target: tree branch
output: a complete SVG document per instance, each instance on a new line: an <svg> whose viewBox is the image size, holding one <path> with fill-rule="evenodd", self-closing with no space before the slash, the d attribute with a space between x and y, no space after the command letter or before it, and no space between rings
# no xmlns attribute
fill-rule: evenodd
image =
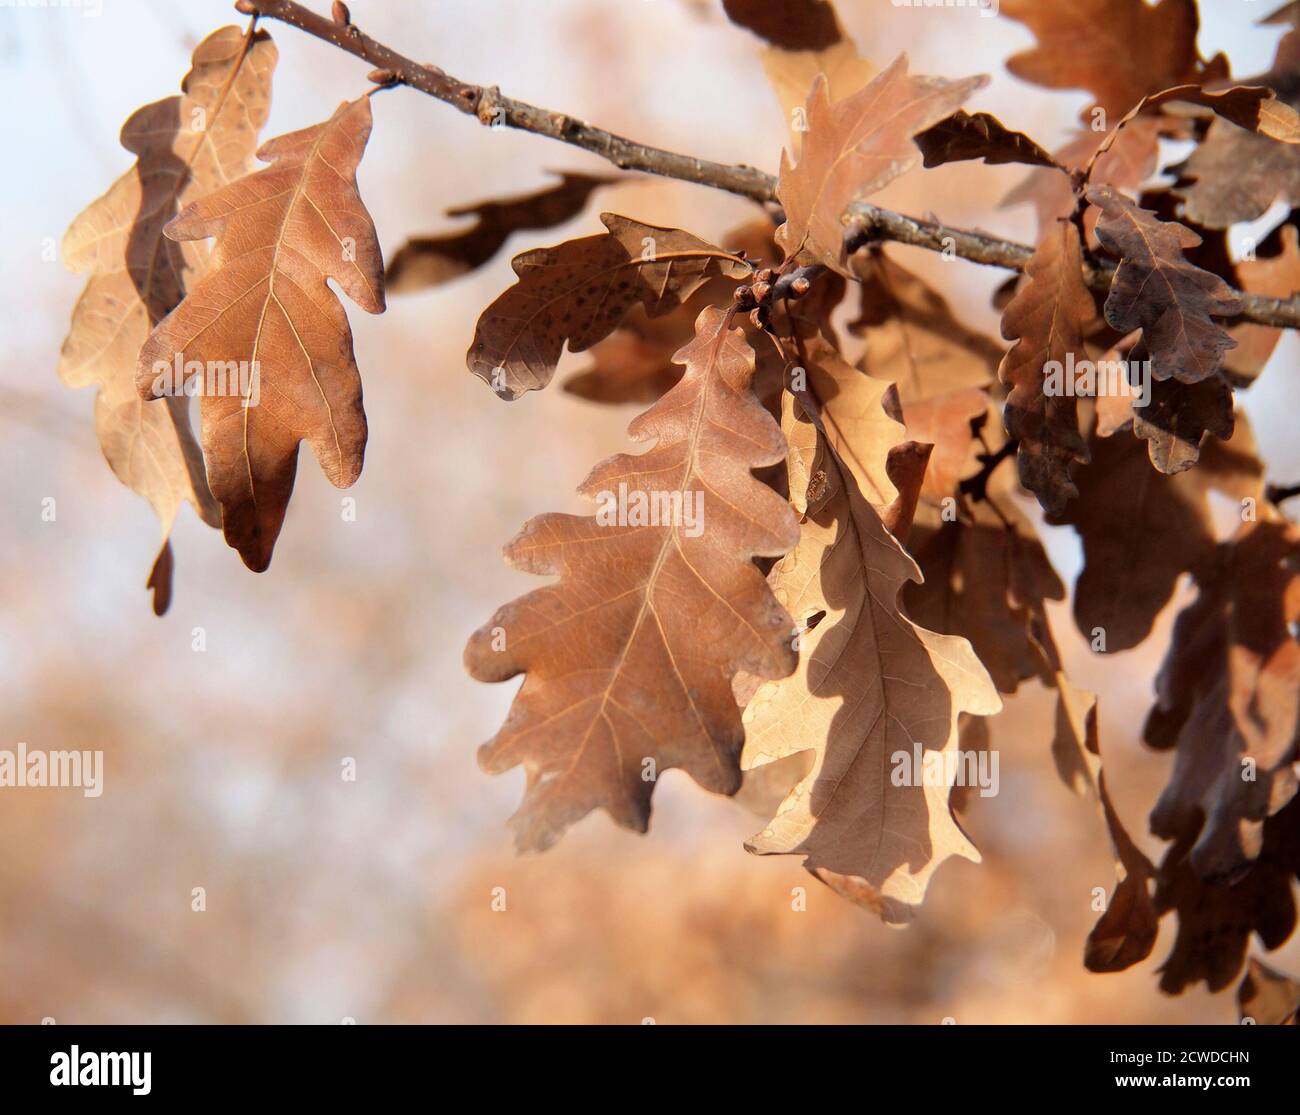
<svg viewBox="0 0 1300 1115"><path fill-rule="evenodd" d="M606 159L620 169L645 172L724 190L761 203L776 201L776 177L754 167L718 163L643 144L593 126L575 118L505 96L495 86L483 87L454 77L437 67L418 63L362 33L349 19L327 19L294 0L236 0L236 8L245 14L286 23L359 58L392 76L392 80L427 94L490 126L507 126L567 143ZM874 240L888 240L940 252L946 251L976 263L1022 272L1034 250L1029 246L902 215L861 202L850 206L845 216L849 246L860 246ZM1300 328L1300 301L1237 292L1245 307L1237 319L1280 328ZM1116 265L1086 261L1083 274L1091 290L1108 290Z"/></svg>

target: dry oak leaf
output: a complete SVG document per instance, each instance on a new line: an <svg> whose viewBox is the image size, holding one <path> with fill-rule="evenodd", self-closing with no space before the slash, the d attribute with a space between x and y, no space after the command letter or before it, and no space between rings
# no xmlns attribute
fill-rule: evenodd
<svg viewBox="0 0 1300 1115"><path fill-rule="evenodd" d="M1184 199L1188 218L1207 228L1219 229L1260 218L1279 197L1290 205L1300 201L1300 150L1238 127L1225 120L1214 120L1205 139L1180 167L1181 183L1177 192Z"/></svg>
<svg viewBox="0 0 1300 1115"><path fill-rule="evenodd" d="M1233 339L1211 316L1230 316L1242 311L1241 299L1221 277L1190 264L1182 253L1202 243L1196 232L1174 221L1163 222L1109 186L1090 187L1087 200L1102 210L1096 231L1102 245L1121 259L1104 308L1108 324L1123 334L1141 328L1152 362L1152 375L1159 380L1174 379L1191 384L1210 378L1218 371L1225 353L1234 346Z"/></svg>
<svg viewBox="0 0 1300 1115"><path fill-rule="evenodd" d="M514 233L553 228L581 214L593 191L618 180L612 176L596 176L575 172L561 172L559 183L532 193L481 202L448 210L447 217L475 217L475 223L464 231L429 237L413 237L407 240L388 263L385 281L388 294L409 293L440 285L476 269L492 259Z"/></svg>
<svg viewBox="0 0 1300 1115"><path fill-rule="evenodd" d="M197 360L206 368L239 362L248 372L238 391L202 395L202 439L212 493L221 505L225 537L253 571L268 567L294 484L300 440L308 440L326 477L337 487L351 486L361 471L367 433L360 384L346 312L325 280L332 278L351 299L371 314L384 311L383 263L373 224L359 195L355 175L372 127L370 101L366 96L341 105L327 122L269 140L257 154L270 165L192 203L166 227L167 236L177 241L217 237L211 267L178 308L161 322L140 353L137 387L146 399L160 392L159 369Z"/></svg>
<svg viewBox="0 0 1300 1115"><path fill-rule="evenodd" d="M825 49L843 40L843 32L831 0L723 0L723 8L732 22L749 30L775 47L792 52L813 52Z"/></svg>
<svg viewBox="0 0 1300 1115"><path fill-rule="evenodd" d="M1058 90L1080 89L1089 91L1108 117L1118 118L1148 94L1188 82L1203 73L1195 44L1199 25L1196 0L1161 0L1153 6L1144 0L1074 0L1070 4L1039 0L1001 0L1001 13L1028 26L1038 40L1034 48L1014 55L1006 65L1020 79Z"/></svg>
<svg viewBox="0 0 1300 1115"><path fill-rule="evenodd" d="M1247 971L1238 989L1238 998L1241 1020L1265 1025L1297 1025L1300 1008L1300 982L1266 965L1253 957L1248 960Z"/></svg>
<svg viewBox="0 0 1300 1115"><path fill-rule="evenodd" d="M1183 180L1178 193L1185 201L1188 218L1203 227L1219 229L1260 217L1279 197L1293 204L1300 199L1300 150L1237 126L1227 120L1214 120L1204 140L1179 169ZM1300 31L1291 31L1280 42L1270 71L1251 80L1270 87L1284 103L1294 107L1300 102Z"/></svg>
<svg viewBox="0 0 1300 1115"><path fill-rule="evenodd" d="M1252 259L1240 262L1236 268L1238 287L1247 292L1271 297L1288 298L1300 291L1300 232L1294 223L1282 224L1262 245ZM1224 363L1225 371L1237 379L1254 380L1264 368L1281 338L1282 330L1245 322L1229 330L1238 347L1228 353ZM1278 249L1277 254L1261 254L1275 245Z"/></svg>
<svg viewBox="0 0 1300 1115"><path fill-rule="evenodd" d="M137 109L122 128L121 144L137 155L137 164L75 219L64 238L62 254L68 268L93 273L76 307L60 358L59 375L68 387L98 386L94 419L105 458L123 483L149 500L162 525L163 544L149 578L157 614L164 612L169 599L173 560L168 538L181 503L188 499L208 525L219 525L219 512L209 492L202 457L191 430L188 400L182 396L154 406L141 401L135 387L137 357L150 332L180 301L204 266L208 255L206 244L177 244L163 236L163 227L187 203L252 169L258 133L267 118L276 48L264 31L248 35L233 25L213 33L196 47L182 93Z"/></svg>
<svg viewBox="0 0 1300 1115"><path fill-rule="evenodd" d="M600 217L609 232L521 253L511 263L519 279L481 314L467 358L468 367L504 399L512 400L549 384L566 343L570 352L584 351L611 334L638 303L651 318L673 311L709 279L722 275L740 278L752 269L743 259L681 230L653 226L607 212Z"/></svg>
<svg viewBox="0 0 1300 1115"><path fill-rule="evenodd" d="M1134 648L1148 636L1157 615L1171 599L1180 575L1203 570L1214 557L1215 545L1209 502L1211 488L1237 501L1262 497L1262 470L1248 423L1242 421L1229 442L1207 441L1201 467L1172 476L1151 469L1142 441L1122 431L1111 436L1089 438L1089 463L1075 472L1079 494L1051 524L1074 526L1083 546L1083 565L1074 589L1074 615L1079 632L1100 651L1113 652Z"/></svg>
<svg viewBox="0 0 1300 1115"><path fill-rule="evenodd" d="M862 88L875 73L871 64L860 57L852 40L845 34L831 4L824 0L724 0L724 8L732 21L751 30L766 41L760 60L796 143L805 126L804 105L816 75L824 74L832 101L840 100Z"/></svg>
<svg viewBox="0 0 1300 1115"><path fill-rule="evenodd" d="M1096 156L1090 179L1093 185L1110 185L1120 189L1137 188L1154 175L1159 163L1159 140L1162 135L1177 137L1186 129L1183 122L1155 116L1138 118L1111 137L1084 130L1052 154L1060 166L1082 169ZM1028 202L1036 209L1040 233L1056 220L1071 217L1077 202L1069 176L1044 168L1034 168L1001 202L1002 208ZM1085 228L1091 238L1097 211L1089 208L1085 213ZM1109 138L1111 144L1105 152L1099 152L1099 148Z"/></svg>
<svg viewBox="0 0 1300 1115"><path fill-rule="evenodd" d="M895 384L905 411L910 403L970 388L981 388L995 382L1004 350L991 338L960 323L944 298L923 279L899 265L884 251L858 253L854 260L861 284L859 317L848 324L849 331L866 340L867 349L862 364L870 376Z"/></svg>
<svg viewBox="0 0 1300 1115"><path fill-rule="evenodd" d="M787 449L779 427L751 392L754 352L725 312L709 307L698 317L696 338L677 355L686 370L681 381L628 427L632 438L656 442L643 456L618 455L595 467L579 491L602 504L596 518L551 514L532 519L505 552L512 566L560 580L505 606L471 638L465 653L467 670L480 681L499 681L526 674L504 727L479 753L481 766L495 774L523 763L528 774L525 798L512 823L520 850L542 850L591 810L602 806L621 826L646 831L654 782L644 776L649 761L657 775L679 766L710 791L731 795L740 787L739 753L744 736L731 682L740 671L766 679L788 674L795 666L791 620L774 598L753 558L785 555L799 540L798 522L787 502L751 474L753 469L781 462ZM663 526L665 515L637 515L637 508L678 509Z"/></svg>
<svg viewBox="0 0 1300 1115"><path fill-rule="evenodd" d="M646 407L667 392L681 377L682 366L673 362L674 354L694 336L696 318L706 306L731 304L738 279L724 275L714 275L677 307L653 318L641 307L634 307L621 326L589 350L593 363L565 380L563 390L592 402L607 404L636 403ZM729 231L724 238L733 253L748 260L773 259L778 253L772 238L775 228L765 215Z"/></svg>
<svg viewBox="0 0 1300 1115"><path fill-rule="evenodd" d="M823 460L833 473L826 498L809 512L798 547L774 568L769 579L801 630L798 670L787 679L761 687L745 712L746 738L742 764L748 770L809 749L815 753L812 769L747 847L757 854L801 854L806 868L841 893L895 924L915 915L933 872L951 855L978 861L978 854L955 820L950 803L951 782L924 775L956 754L959 712L992 715L1001 707L993 684L966 641L918 628L900 613L898 598L904 584L918 576L917 568L858 489L853 471L840 463L833 431ZM819 426L787 395L783 425L792 444L814 451ZM898 780L896 772L920 759L914 779ZM881 442L875 449L882 459L888 447Z"/></svg>
<svg viewBox="0 0 1300 1115"><path fill-rule="evenodd" d="M1005 405L1006 428L1011 437L1019 439L1017 462L1021 481L1048 513L1057 514L1078 491L1070 477L1071 463L1087 461L1087 445L1079 429L1076 400L1072 385L1067 389L1064 379L1070 358L1086 359L1083 337L1097 315L1094 300L1082 277L1082 250L1077 225L1063 220L1046 229L1025 271L1025 279L1002 317L1003 338L1017 342L1004 359L998 374L1009 391ZM1055 363L1057 380L1053 391L1048 365Z"/></svg>
<svg viewBox="0 0 1300 1115"><path fill-rule="evenodd" d="M848 205L877 191L918 164L923 156L913 137L950 115L977 89L987 84L987 77L979 76L956 80L908 75L907 55L902 55L857 93L832 104L824 78L815 81L806 106L807 131L803 133L798 163L793 165L783 150L777 192L787 220L776 235L788 258L804 251L846 277L853 277L847 266L842 218Z"/></svg>
<svg viewBox="0 0 1300 1115"><path fill-rule="evenodd" d="M1144 728L1144 741L1159 749L1177 748L1170 781L1151 814L1152 833L1170 840L1200 829L1189 856L1193 868L1209 883L1229 882L1239 877L1260 853L1265 819L1280 810L1296 793L1297 744L1300 739L1300 649L1291 628L1300 618L1300 530L1287 523L1262 520L1247 524L1234 540L1220 547L1215 564L1198 578L1199 597L1178 616L1168 654L1156 680L1157 699Z"/></svg>
<svg viewBox="0 0 1300 1115"><path fill-rule="evenodd" d="M1134 403L1131 410L1134 435L1147 442L1149 459L1157 471L1172 475L1188 470L1198 462L1208 434L1220 440L1231 439L1237 422L1231 385L1221 370L1200 383L1188 384L1173 380L1151 380L1150 397L1145 403ZM1145 350L1140 346L1130 356L1130 360L1141 362Z"/></svg>
<svg viewBox="0 0 1300 1115"><path fill-rule="evenodd" d="M1229 987L1241 970L1253 934L1267 950L1277 949L1291 937L1297 925L1295 887L1300 878L1300 798L1295 800L1264 823L1262 852L1244 876L1232 884L1209 883L1200 876L1187 853L1196 836L1194 828L1170 847L1160 865L1155 900L1157 914L1177 913L1177 933L1171 952L1161 968L1160 990L1176 995L1194 983L1204 981L1211 992Z"/></svg>
<svg viewBox="0 0 1300 1115"><path fill-rule="evenodd" d="M1009 129L989 113L970 114L959 110L915 137L924 157L924 167L929 168L953 162L981 159L988 165L1017 163L1060 169L1055 159L1026 134ZM1063 180L1068 187L1068 177Z"/></svg>
<svg viewBox="0 0 1300 1115"><path fill-rule="evenodd" d="M1097 773L1097 790L1115 855L1117 883L1106 909L1090 932L1085 945L1085 967L1092 972L1118 972L1143 960L1150 954L1158 934L1159 920L1150 886L1156 869L1132 840L1117 813L1106 788L1104 772Z"/></svg>

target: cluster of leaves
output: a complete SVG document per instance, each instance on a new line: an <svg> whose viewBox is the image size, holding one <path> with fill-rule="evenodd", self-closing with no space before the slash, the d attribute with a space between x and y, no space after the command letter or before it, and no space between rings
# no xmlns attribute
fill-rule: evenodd
<svg viewBox="0 0 1300 1115"><path fill-rule="evenodd" d="M1300 28L1287 31L1270 72L1235 85L1226 58L1199 56L1195 0L1084 0L1068 5L1003 0L1003 13L1028 25L1037 44L1007 63L1022 80L1091 94L1084 127L1055 153L965 103L988 79L915 76L903 56L879 72L858 54L826 1L725 0L727 15L765 40L763 63L793 129L771 206L716 245L691 233L603 213L604 232L516 256L517 281L481 314L466 362L504 400L547 387L566 348L591 360L564 388L591 401L645 406L628 431L648 449L598 463L579 491L678 510L699 500L699 529L657 519L546 514L529 521L505 553L511 564L554 582L502 607L468 642L466 666L481 681L524 677L504 727L479 753L486 770L525 769L528 787L512 823L520 849L544 849L594 808L644 832L657 777L674 766L721 795L752 782L775 803L750 851L794 855L828 886L893 923L911 918L946 858L979 856L957 819L949 784L895 785L890 758L900 751L942 756L995 745L1001 699L1034 678L1055 693L1056 715L1042 730L1066 785L1095 799L1114 846L1118 880L1087 948L1090 969L1119 970L1148 956L1165 913L1179 920L1162 987L1225 986L1240 973L1252 933L1273 949L1294 931L1300 832L1296 779L1300 725L1300 532L1263 498L1263 468L1235 399L1270 359L1279 331L1234 321L1244 292L1289 297L1300 285L1294 212L1244 261L1230 255L1227 228L1300 196ZM370 313L384 310L384 265L354 178L372 124L368 95L344 104L325 122L257 147L276 52L265 32L224 28L199 46L182 94L139 110L122 131L138 163L69 229L65 258L92 274L65 345L61 374L69 385L97 384L99 438L118 477L153 503L166 533L187 498L255 571L267 568L292 490L299 442L307 439L329 480L346 487L360 472L367 431L347 318L327 279ZM853 227L853 207L906 173L973 158L1033 168L1007 201L1034 204L1040 233L1024 272L998 295L1006 347L959 322L940 293ZM1103 654L1138 646L1186 573L1198 594L1177 620L1143 738L1176 758L1150 828L1170 846L1157 868L1121 825L1102 774L1095 697L1066 678L1046 606L1066 596L1024 505L1026 493L1081 539L1084 561L1072 598L1079 630ZM514 235L570 220L611 180L570 172L549 189L452 211L476 219L469 230L409 240L388 267L392 289L425 290L484 264ZM183 396L159 400L159 366L242 361L260 366L260 397L203 394L199 451ZM1150 396L1088 399L1048 388L1048 364L1101 359L1151 363ZM1240 995L1278 1020L1295 1014L1295 985L1255 964ZM1241 529L1220 539L1210 518L1212 492L1241 502ZM167 542L151 579L161 609L171 588ZM1162 137L1194 145L1179 166L1160 167Z"/></svg>

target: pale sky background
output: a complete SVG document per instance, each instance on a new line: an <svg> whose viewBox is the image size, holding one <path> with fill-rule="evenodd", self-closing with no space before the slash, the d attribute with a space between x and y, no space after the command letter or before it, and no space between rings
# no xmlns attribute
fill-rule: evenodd
<svg viewBox="0 0 1300 1115"><path fill-rule="evenodd" d="M393 299L381 318L348 306L371 431L364 476L347 494L332 489L304 450L294 500L270 571L257 577L185 508L174 535L178 571L172 612L155 620L142 586L159 539L149 507L117 483L98 455L91 419L92 391L65 391L55 376L59 347L84 278L63 269L56 248L69 221L132 163L116 135L136 106L177 92L193 46L211 30L243 19L221 0L102 0L102 10L0 8L0 110L8 159L0 184L0 261L8 292L0 302L0 437L6 464L0 471L0 747L102 747L109 753L108 790L97 803L24 804L22 823L81 907L115 910L121 924L186 941L188 892L195 879L229 876L253 909L302 900L253 935L268 964L249 1009L276 1020L325 1020L377 1011L376 971L399 971L399 958L374 955L376 933L417 944L430 934L423 905L456 890L471 856L509 854L505 823L523 787L520 771L493 780L476 769L473 751L502 720L515 685L479 686L461 668L464 640L501 603L538 583L500 563L498 549L532 513L583 509L572 492L594 461L623 447L628 412L597 409L552 389L505 406L463 367L476 316L511 280L508 258L521 249L595 231L601 207L717 237L753 212L745 202L681 183L635 182L606 191L570 226L515 240L488 268L436 291ZM786 130L757 60L757 40L725 23L711 0L355 0L353 17L370 35L457 75L668 148L775 170ZM541 138L492 130L410 90L375 97L375 127L358 179L388 254L409 235L449 229L445 208L542 186L547 168L606 171L601 161ZM880 66L906 47L917 72L994 75L971 103L1053 146L1087 98L1030 89L1005 73L1003 59L1031 41L1023 27L962 10L898 10L882 0L840 0L840 13L863 53ZM288 27L266 24L281 51L266 138L314 123L366 88L366 65ZM756 861L738 849L754 822L670 773L658 790L651 837L617 835L602 814L578 828L634 858L642 849L723 841L738 871L797 871ZM992 208L1022 171L979 166L912 174L886 197L896 207L1029 240L1033 214ZM1288 335L1247 403L1274 480L1300 481L1293 398L1297 338ZM1202 53L1227 50L1241 76L1267 68L1279 31L1250 25L1274 5L1243 0L1202 0ZM1142 762L1133 715L1149 694L1149 673L1087 659L1062 608L1057 631L1084 684L1103 690L1124 713L1115 747ZM996 334L989 296L1003 274L910 252L897 258L935 278L966 318ZM136 999L112 981L96 1000L68 992L48 1009L85 1018L209 1018L188 998ZM1050 539L1062 578L1072 579L1076 547L1066 531ZM341 792L336 774L341 756L357 756L363 777L357 791ZM0 940L0 981L31 959ZM341 495L357 498L358 522L340 522ZM454 983L430 1016L453 1017ZM43 497L57 499L58 522L40 521ZM193 628L205 628L208 651L191 652ZM583 364L567 356L557 381ZM1153 984L1150 963L1131 986ZM281 870L276 856L309 867Z"/></svg>

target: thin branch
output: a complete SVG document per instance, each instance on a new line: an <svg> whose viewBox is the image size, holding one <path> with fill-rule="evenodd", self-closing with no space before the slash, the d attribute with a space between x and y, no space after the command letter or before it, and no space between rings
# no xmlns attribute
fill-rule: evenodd
<svg viewBox="0 0 1300 1115"><path fill-rule="evenodd" d="M286 23L370 63L383 74L371 74L378 81L408 85L492 126L507 126L564 142L604 158L621 169L649 173L724 190L761 203L776 201L776 177L751 166L722 164L646 145L593 126L566 114L551 111L501 94L496 86L484 87L456 78L436 66L420 64L362 33L350 20L340 21L321 16L295 0L237 0L236 8L243 13ZM852 245L883 239L950 254L982 264L1021 272L1034 252L1029 246L902 215L864 203L854 203L846 214L846 233ZM1300 328L1300 302L1237 292L1245 309L1236 319L1279 328ZM1108 290L1116 265L1086 261L1084 278L1093 290Z"/></svg>
<svg viewBox="0 0 1300 1115"><path fill-rule="evenodd" d="M972 262L1022 272L1033 254L1033 247L979 233L951 227L882 209L865 202L856 202L849 206L846 224L846 246L850 251L876 240L888 240L958 256ZM1243 312L1225 320L1240 320L1280 328L1300 328L1300 300L1272 298L1233 290L1243 305ZM1090 289L1101 292L1109 290L1117 267L1113 262L1084 259L1083 277Z"/></svg>
<svg viewBox="0 0 1300 1115"><path fill-rule="evenodd" d="M504 95L494 86L484 87L453 77L436 66L420 64L362 33L355 25L340 23L315 13L294 0L240 0L239 10L262 18L282 21L391 73L396 81L425 93L490 126L508 126L568 143L600 156L621 169L642 171L718 188L761 202L775 198L775 177L753 167L722 164L649 146L592 126L566 114L553 112Z"/></svg>

